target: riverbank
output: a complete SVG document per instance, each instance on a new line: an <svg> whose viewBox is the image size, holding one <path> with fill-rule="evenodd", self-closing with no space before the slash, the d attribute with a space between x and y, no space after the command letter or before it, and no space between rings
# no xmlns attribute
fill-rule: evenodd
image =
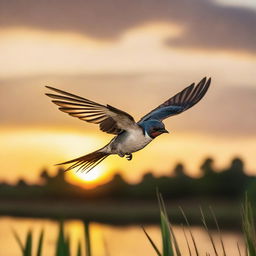
<svg viewBox="0 0 256 256"><path fill-rule="evenodd" d="M145 224L153 224L159 222L159 210L157 201L98 201L90 202L75 200L71 201L57 200L27 200L0 200L0 215L3 216L29 217L38 218L63 219L80 219L86 221L93 222L106 223L114 225ZM210 212L209 207L212 207L221 227L227 229L234 229L241 228L241 203L233 201L195 200L183 200L179 201L166 201L167 211L172 223L177 224L185 224L184 219L181 214L180 207L183 209L192 225L202 225L200 207L203 209L207 221L210 227L215 227L214 221Z"/></svg>

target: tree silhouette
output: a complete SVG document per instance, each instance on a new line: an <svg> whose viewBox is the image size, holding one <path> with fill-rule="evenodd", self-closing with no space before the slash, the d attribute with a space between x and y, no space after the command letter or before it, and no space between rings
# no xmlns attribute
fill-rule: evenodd
<svg viewBox="0 0 256 256"><path fill-rule="evenodd" d="M230 170L232 170L232 172L237 174L238 175L244 174L244 164L242 160L239 158L237 157L233 159L231 163Z"/></svg>
<svg viewBox="0 0 256 256"><path fill-rule="evenodd" d="M191 177L186 175L185 168L182 163L177 163L174 167L172 172L167 176L155 177L152 171L145 173L140 182L136 184L128 184L119 171L108 183L99 186L93 189L89 189L85 190L77 186L68 183L65 178L65 173L63 169L58 169L56 175L50 175L46 169L43 169L40 175L41 181L40 185L32 185L28 184L23 180L18 181L15 186L2 183L0 183L0 198L14 197L27 199L27 196L35 198L57 199L78 198L86 200L93 199L135 199L147 199L151 200L155 198L155 193L157 186L166 199L190 198L194 197L219 198L237 199L242 196L248 187L250 190L250 195L256 195L256 189L253 189L256 183L255 177L250 177L245 174L245 169L243 160L236 156L230 163L229 167L223 170L217 172L214 168L214 162L212 158L208 156L203 162L200 168L203 175L200 177Z"/></svg>
<svg viewBox="0 0 256 256"><path fill-rule="evenodd" d="M178 163L174 168L173 172L176 177L181 177L186 176L185 173L185 169L183 164L182 163Z"/></svg>
<svg viewBox="0 0 256 256"><path fill-rule="evenodd" d="M215 170L214 172L213 164L214 162L212 158L206 158L206 159L200 167L201 171L202 171L204 176L206 176L214 174Z"/></svg>

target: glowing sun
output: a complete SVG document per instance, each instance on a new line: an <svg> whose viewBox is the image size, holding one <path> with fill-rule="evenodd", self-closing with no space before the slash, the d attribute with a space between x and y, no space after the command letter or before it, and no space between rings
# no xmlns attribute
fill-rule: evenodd
<svg viewBox="0 0 256 256"><path fill-rule="evenodd" d="M104 170L103 166L97 166L89 172L88 173L82 172L78 172L74 174L80 179L87 182L91 182L95 181L101 177L104 171Z"/></svg>
<svg viewBox="0 0 256 256"><path fill-rule="evenodd" d="M106 166L102 165L99 165L94 168L89 172L88 173L84 172L74 172L76 171L71 172L68 174L68 178L71 182L76 184L87 188L91 188L95 187L100 184L105 183L109 178L109 174L106 169Z"/></svg>

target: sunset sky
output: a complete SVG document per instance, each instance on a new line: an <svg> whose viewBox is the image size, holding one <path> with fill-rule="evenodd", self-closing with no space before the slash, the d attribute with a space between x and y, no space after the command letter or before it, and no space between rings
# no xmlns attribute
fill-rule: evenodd
<svg viewBox="0 0 256 256"><path fill-rule="evenodd" d="M166 127L170 132L159 137L142 151L135 153L132 161L111 156L84 179L88 180L97 178L98 183L105 182L116 172L122 172L129 181L137 182L146 171L153 171L156 176L170 174L173 167L180 161L186 164L188 175L199 175L198 167L205 157L210 156L216 158L216 168L226 168L233 156L240 156L245 160L247 172L256 174L256 75L256 0L142 0L138 1L120 0L88 1L89 0L37 1L0 0L0 92L1 96L0 135L0 162L1 166L0 179L10 182L14 182L21 177L31 182L37 181L39 172L44 168L48 168L53 174L56 169L53 165L82 155L101 147L113 137L101 132L96 125L87 123L70 117L57 109L44 94L48 90L43 86L48 85L74 93L103 104L110 104L127 112L134 116L136 120L192 82L197 82L204 76L212 76L212 86L204 99L197 105L185 113L166 120ZM82 179L70 172L67 176L70 181L77 182Z"/></svg>

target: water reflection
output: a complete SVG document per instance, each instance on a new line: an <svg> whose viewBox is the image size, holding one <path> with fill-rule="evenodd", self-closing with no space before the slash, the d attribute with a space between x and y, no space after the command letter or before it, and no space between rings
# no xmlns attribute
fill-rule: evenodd
<svg viewBox="0 0 256 256"><path fill-rule="evenodd" d="M109 251L109 256L151 255L155 255L140 226L125 226L120 227L96 223L91 223L91 230L92 250L94 256L106 256L106 250ZM12 234L11 230L13 227L24 240L27 230L32 230L36 238L34 242L37 242L39 234L42 228L45 230L45 235L43 256L50 256L55 254L54 244L57 237L58 229L58 222L44 219L20 218L6 217L0 217L0 255L11 256L18 256L20 253L18 246ZM77 241L83 239L84 237L83 223L79 220L68 220L65 225L65 231L69 234L71 241L71 251L74 253L76 249ZM222 235L228 255L238 256L237 241L243 250L242 234L234 231L223 231ZM211 253L214 255L207 233L200 227L193 227L192 231L196 239L200 252L204 256L206 251ZM181 249L182 255L189 255L188 252L182 228L178 226L173 226ZM148 232L159 247L161 248L160 232L158 227L154 225L146 226ZM220 246L217 231L211 232L220 250ZM189 232L186 228L185 232Z"/></svg>

